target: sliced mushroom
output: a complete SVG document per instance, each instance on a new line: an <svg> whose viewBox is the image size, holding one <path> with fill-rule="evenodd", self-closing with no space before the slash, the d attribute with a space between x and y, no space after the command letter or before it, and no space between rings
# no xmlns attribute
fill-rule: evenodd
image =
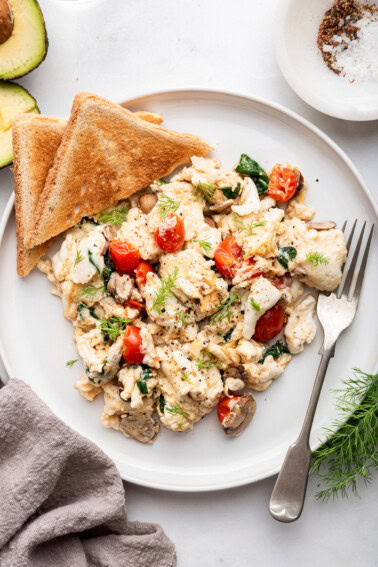
<svg viewBox="0 0 378 567"><path fill-rule="evenodd" d="M151 193L146 193L142 195L141 195L139 199L139 206L143 213L147 214L153 209L156 204L158 200L158 198L155 194Z"/></svg>
<svg viewBox="0 0 378 567"><path fill-rule="evenodd" d="M210 206L209 209L211 211L217 213L225 212L229 207L234 204L235 201L233 199L229 199L225 201L220 203L216 203Z"/></svg>
<svg viewBox="0 0 378 567"><path fill-rule="evenodd" d="M129 298L131 294L133 287L133 280L126 274L121 275L116 272L113 272L110 277L109 281L107 285L107 289L114 297L117 302L124 304Z"/></svg>
<svg viewBox="0 0 378 567"><path fill-rule="evenodd" d="M216 224L214 220L210 217L205 217L204 222L211 227L216 228Z"/></svg>
<svg viewBox="0 0 378 567"><path fill-rule="evenodd" d="M224 371L224 377L225 379L230 378L240 379L245 380L246 376L245 370L243 365L239 363L230 363Z"/></svg>
<svg viewBox="0 0 378 567"><path fill-rule="evenodd" d="M295 178L296 176L297 186L296 191L299 191L303 186L304 179L303 176L300 171L296 169L294 172Z"/></svg>
<svg viewBox="0 0 378 567"><path fill-rule="evenodd" d="M241 432L245 429L252 419L256 410L256 402L252 395L249 393L238 396L235 405L234 403L228 416L222 421L222 426L226 435L234 437L239 436Z"/></svg>
<svg viewBox="0 0 378 567"><path fill-rule="evenodd" d="M129 436L143 443L153 443L155 440L159 430L159 423L152 418L148 413L141 413L139 414L126 414L121 416L120 429L126 436Z"/></svg>
<svg viewBox="0 0 378 567"><path fill-rule="evenodd" d="M329 230L333 229L336 227L336 223L333 221L322 221L320 222L310 222L308 226L318 231Z"/></svg>

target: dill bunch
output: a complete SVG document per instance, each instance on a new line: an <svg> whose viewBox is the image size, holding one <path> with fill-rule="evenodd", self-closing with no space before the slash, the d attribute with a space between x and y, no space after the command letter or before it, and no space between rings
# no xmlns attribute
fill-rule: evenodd
<svg viewBox="0 0 378 567"><path fill-rule="evenodd" d="M332 429L324 429L330 436L326 442L312 454L314 459L309 473L317 473L325 487L316 494L317 499L325 501L341 496L345 498L350 490L357 495L357 482L362 479L367 483L372 479L372 470L378 466L378 374L373 375L367 374L354 367L354 377L344 381L345 388L336 390L337 396L336 407L344 417L350 416L347 421L343 422L342 418L335 421ZM320 472L325 468L325 472Z"/></svg>

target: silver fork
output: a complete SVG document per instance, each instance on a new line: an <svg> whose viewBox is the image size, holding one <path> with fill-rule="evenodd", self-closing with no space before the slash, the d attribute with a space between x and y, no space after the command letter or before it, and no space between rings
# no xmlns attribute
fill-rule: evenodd
<svg viewBox="0 0 378 567"><path fill-rule="evenodd" d="M272 493L269 506L270 513L276 520L287 523L297 520L302 513L305 497L309 470L311 459L311 450L309 444L309 439L314 416L324 379L330 359L334 356L336 342L341 333L350 325L355 315L362 285L374 228L373 224L368 237L359 270L356 268L366 225L366 221L362 228L349 268L344 271L343 277L338 289L330 294L320 293L317 305L317 313L324 331L324 337L323 344L319 352L321 359L303 425L299 437L289 448ZM357 223L357 219L353 225L347 244L348 256ZM347 221L342 228L345 233Z"/></svg>

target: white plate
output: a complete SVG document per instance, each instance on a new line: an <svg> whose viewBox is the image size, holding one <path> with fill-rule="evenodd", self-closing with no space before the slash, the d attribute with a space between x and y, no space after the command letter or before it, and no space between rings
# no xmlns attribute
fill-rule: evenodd
<svg viewBox="0 0 378 567"><path fill-rule="evenodd" d="M291 362L283 375L264 393L256 393L257 411L253 421L239 439L226 438L218 423L215 411L195 426L194 430L179 434L162 428L156 443L151 446L142 445L102 426L100 419L103 404L101 398L92 403L84 400L72 386L85 370L80 361L70 369L65 367L66 360L78 358L72 340L72 324L63 318L60 300L49 294L50 285L45 276L36 270L24 280L16 275L16 244L14 220L11 201L3 219L4 236L0 249L0 275L1 351L8 373L25 380L63 421L98 444L114 461L124 479L143 485L170 490L189 491L212 490L244 484L264 478L278 472L288 446L297 436L306 408L319 359L318 352L322 336L320 331L315 341ZM333 219L340 224L346 218L365 218L373 222L375 218L374 206L362 180L349 160L334 143L312 125L293 113L277 105L238 95L205 91L177 91L141 97L128 103L131 110L144 109L164 113L168 127L201 135L217 145L216 155L226 167L233 167L242 152L248 153L269 170L276 161L288 161L298 165L309 185L308 202L318 209L318 219ZM316 444L324 426L329 426L335 415L333 397L329 391L350 374L354 365L371 372L376 364L376 338L378 334L378 319L369 315L377 312L377 256L369 262L360 309L354 322L338 343L335 359L331 362L316 417L312 437L312 446Z"/></svg>
<svg viewBox="0 0 378 567"><path fill-rule="evenodd" d="M317 46L317 38L319 26L325 13L333 5L333 0L279 0L274 23L274 31L276 58L279 66L284 76L291 87L305 102L324 113L335 117L349 120L362 121L378 119L378 80L350 82L346 79L333 73L325 64Z"/></svg>

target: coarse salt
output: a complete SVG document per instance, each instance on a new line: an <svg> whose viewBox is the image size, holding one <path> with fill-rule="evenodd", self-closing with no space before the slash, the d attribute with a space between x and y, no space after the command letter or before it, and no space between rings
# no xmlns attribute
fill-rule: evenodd
<svg viewBox="0 0 378 567"><path fill-rule="evenodd" d="M351 82L355 81L378 80L378 12L373 14L368 11L364 11L360 20L354 24L359 27L356 38L351 40L346 34L343 34L333 37L333 45L323 45L323 51L334 54L335 62L341 74Z"/></svg>

